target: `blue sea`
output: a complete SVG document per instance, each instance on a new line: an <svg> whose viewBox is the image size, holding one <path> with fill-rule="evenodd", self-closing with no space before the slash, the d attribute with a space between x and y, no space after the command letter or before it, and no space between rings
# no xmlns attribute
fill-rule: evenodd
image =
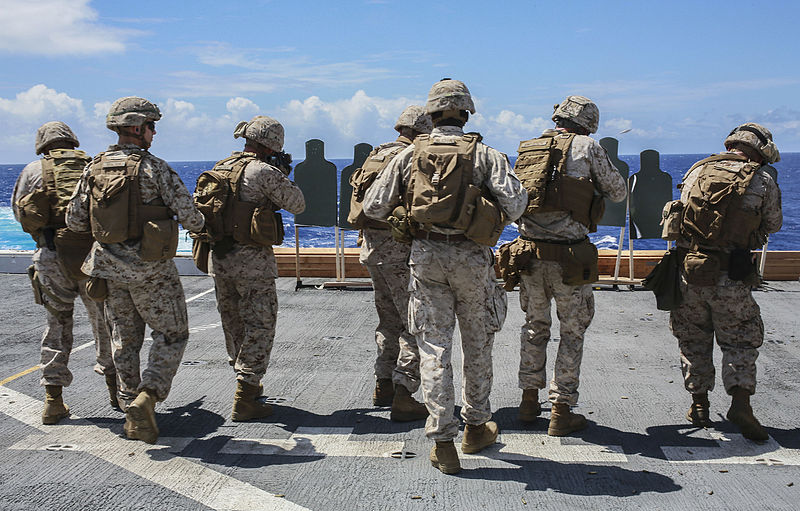
<svg viewBox="0 0 800 511"><path fill-rule="evenodd" d="M778 172L778 183L782 190L784 220L782 229L770 237L769 250L800 250L800 201L796 200L800 186L791 176L800 171L800 153L782 154L782 161L774 165ZM0 164L0 250L31 250L36 247L30 236L23 232L13 216L10 204L14 183L25 164ZM709 155L703 154L661 154L660 169L673 177L673 198L678 198L678 191L675 187L691 164ZM334 247L334 227L303 227L299 228L300 247ZM182 162L169 162L192 191L198 175L213 166L214 162L206 161ZM590 238L600 249L616 249L619 243L620 227L600 225L596 233L591 234ZM290 213L282 211L286 234L283 246L294 247L294 218ZM633 249L663 249L667 243L659 239L633 239ZM639 171L639 155L621 155L620 159L629 165L631 174ZM346 247L356 247L357 231L343 231ZM512 240L518 235L515 225L506 228L499 243ZM191 251L191 241L183 230L180 239L179 251ZM346 159L332 159L339 172L353 161ZM624 249L628 248L627 228L622 244Z"/></svg>

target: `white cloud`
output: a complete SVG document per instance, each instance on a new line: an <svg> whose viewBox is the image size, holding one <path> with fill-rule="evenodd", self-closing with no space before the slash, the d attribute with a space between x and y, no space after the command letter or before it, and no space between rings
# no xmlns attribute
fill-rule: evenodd
<svg viewBox="0 0 800 511"><path fill-rule="evenodd" d="M251 100L243 97L235 97L227 100L226 107L227 111L234 117L247 117L256 114L260 109L258 105Z"/></svg>
<svg viewBox="0 0 800 511"><path fill-rule="evenodd" d="M56 91L42 84L36 84L28 90L17 94L15 99L8 99L0 98L0 112L31 120L37 120L68 115L84 115L82 100L73 98L65 93Z"/></svg>
<svg viewBox="0 0 800 511"><path fill-rule="evenodd" d="M615 119L610 119L604 122L604 127L609 128L615 130L622 131L627 129L631 129L632 125L632 121L627 119L619 118L613 118Z"/></svg>
<svg viewBox="0 0 800 511"><path fill-rule="evenodd" d="M126 38L142 32L119 29L99 23L97 12L89 6L89 0L3 0L0 12L0 51L16 54L68 55L83 54L116 53L124 51Z"/></svg>

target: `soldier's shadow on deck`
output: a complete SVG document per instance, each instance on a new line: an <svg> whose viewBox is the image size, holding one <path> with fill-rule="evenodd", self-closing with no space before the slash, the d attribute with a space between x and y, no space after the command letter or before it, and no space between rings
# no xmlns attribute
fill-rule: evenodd
<svg viewBox="0 0 800 511"><path fill-rule="evenodd" d="M208 463L245 468L258 468L267 466L313 462L325 458L328 454L315 451L313 443L298 432L298 428L342 428L350 440L359 440L358 435L369 435L370 439L380 440L380 435L388 435L387 438L396 439L398 435L408 433L406 440L423 436L424 420L408 422L392 422L389 418L388 408L373 407L338 410L330 414L320 414L285 405L273 405L273 414L266 418L245 423L229 423L219 426L243 428L234 435L220 435L194 441L181 452L181 456L196 458ZM274 434L264 438L264 425L270 425ZM258 429L258 433L248 438L247 427Z"/></svg>

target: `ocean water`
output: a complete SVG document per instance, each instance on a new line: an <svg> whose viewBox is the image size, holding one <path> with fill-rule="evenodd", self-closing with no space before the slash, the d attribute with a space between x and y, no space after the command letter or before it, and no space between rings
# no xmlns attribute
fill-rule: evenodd
<svg viewBox="0 0 800 511"><path fill-rule="evenodd" d="M769 246L770 250L800 250L800 202L797 198L800 190L800 184L790 177L800 171L800 153L782 154L782 161L774 165L778 172L778 182L783 196L783 229L770 237ZM18 249L31 250L36 247L30 236L23 232L13 216L10 204L14 184L24 164L6 164L0 166L0 250ZM673 198L678 198L679 193L674 185L678 183L687 169L695 162L708 155L699 154L661 154L660 169L673 177ZM334 247L334 227L303 227L299 228L300 247ZM194 185L199 174L213 166L214 162L170 162L171 166L176 170L190 190L194 190ZM619 243L620 227L600 225L596 233L589 236L600 249L616 249ZM283 247L295 247L293 214L282 211L286 234ZM667 243L659 239L633 239L633 249L663 249ZM640 167L638 155L621 155L620 159L629 165L631 174L637 172ZM513 240L517 235L517 230L513 224L505 229L499 243ZM357 231L344 231L345 247L356 247ZM191 241L185 231L181 231L179 251L191 251ZM332 159L339 172L353 161L346 159ZM622 243L626 250L628 248L627 228Z"/></svg>

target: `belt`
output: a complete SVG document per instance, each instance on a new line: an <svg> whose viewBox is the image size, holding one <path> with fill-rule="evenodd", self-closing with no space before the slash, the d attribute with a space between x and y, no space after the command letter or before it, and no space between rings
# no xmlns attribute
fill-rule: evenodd
<svg viewBox="0 0 800 511"><path fill-rule="evenodd" d="M538 239L520 235L520 238L526 241L537 243L557 245L571 246L576 245L588 240L588 236L578 240L550 240Z"/></svg>
<svg viewBox="0 0 800 511"><path fill-rule="evenodd" d="M447 234L423 230L419 229L414 236L417 239L423 239L436 241L453 242L467 241L469 239L463 234Z"/></svg>

